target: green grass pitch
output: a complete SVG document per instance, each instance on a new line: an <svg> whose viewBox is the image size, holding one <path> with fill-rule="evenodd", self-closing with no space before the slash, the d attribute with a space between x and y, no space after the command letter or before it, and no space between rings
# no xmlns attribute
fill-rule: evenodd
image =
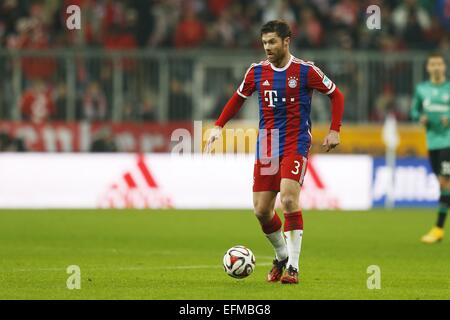
<svg viewBox="0 0 450 320"><path fill-rule="evenodd" d="M308 211L304 213L305 228L300 267L301 283L296 286L265 283L265 275L269 268L273 253L250 210L235 211L197 210L0 210L0 299L450 299L450 241L429 246L419 243L419 237L431 227L435 219L434 210L417 210L374 211L362 212ZM256 271L245 280L237 280L225 275L222 266L222 256L228 248L239 243L252 249L256 257ZM78 265L81 269L81 290L68 290L66 286L67 275L66 268L70 265ZM367 268L371 265L378 265L381 270L381 290L367 289Z"/></svg>

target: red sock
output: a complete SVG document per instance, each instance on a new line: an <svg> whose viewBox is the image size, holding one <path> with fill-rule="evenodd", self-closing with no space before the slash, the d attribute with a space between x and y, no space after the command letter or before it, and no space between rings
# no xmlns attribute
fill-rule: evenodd
<svg viewBox="0 0 450 320"><path fill-rule="evenodd" d="M300 211L289 213L284 213L285 220L284 227L284 232L295 230L303 230L303 223L302 212L300 209Z"/></svg>
<svg viewBox="0 0 450 320"><path fill-rule="evenodd" d="M265 234L270 234L274 232L279 230L282 226L282 223L279 217L275 211L272 219L266 224L262 225L262 229Z"/></svg>

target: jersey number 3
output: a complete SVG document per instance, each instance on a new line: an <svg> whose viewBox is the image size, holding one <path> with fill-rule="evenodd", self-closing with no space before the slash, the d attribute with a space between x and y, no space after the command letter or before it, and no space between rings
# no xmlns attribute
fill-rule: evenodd
<svg viewBox="0 0 450 320"><path fill-rule="evenodd" d="M301 165L299 161L296 160L294 161L295 165L295 169L290 172L295 175L299 174L300 165Z"/></svg>

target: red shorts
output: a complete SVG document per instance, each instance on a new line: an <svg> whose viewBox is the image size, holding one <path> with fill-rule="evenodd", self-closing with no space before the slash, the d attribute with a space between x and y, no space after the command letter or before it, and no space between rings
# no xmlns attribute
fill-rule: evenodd
<svg viewBox="0 0 450 320"><path fill-rule="evenodd" d="M285 178L297 181L302 186L307 167L307 158L301 155L287 155L270 161L265 164L260 160L256 160L254 166L254 173L253 192L269 191L280 192L280 187L281 179Z"/></svg>

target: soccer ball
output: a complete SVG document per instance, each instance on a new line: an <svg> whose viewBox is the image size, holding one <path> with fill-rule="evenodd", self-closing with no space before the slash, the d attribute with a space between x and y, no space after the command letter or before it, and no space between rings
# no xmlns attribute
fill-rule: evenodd
<svg viewBox="0 0 450 320"><path fill-rule="evenodd" d="M255 267L255 257L251 250L241 245L237 245L229 249L225 254L223 260L224 271L230 276L234 278L241 279L246 277L250 275L254 271Z"/></svg>

